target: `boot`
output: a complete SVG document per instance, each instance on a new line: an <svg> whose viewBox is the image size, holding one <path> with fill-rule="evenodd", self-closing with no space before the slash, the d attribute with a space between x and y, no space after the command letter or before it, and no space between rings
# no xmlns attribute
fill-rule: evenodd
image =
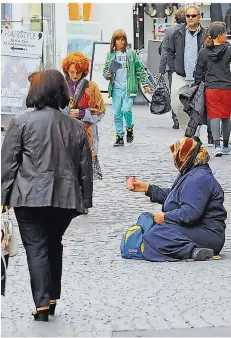
<svg viewBox="0 0 231 338"><path fill-rule="evenodd" d="M177 116L172 110L172 118L174 123L172 128L175 129L179 129L179 122L177 118Z"/></svg>
<svg viewBox="0 0 231 338"><path fill-rule="evenodd" d="M134 139L133 128L132 126L131 128L127 128L127 136L126 134L127 143L132 143Z"/></svg>
<svg viewBox="0 0 231 338"><path fill-rule="evenodd" d="M123 136L121 136L117 135L116 137L116 141L113 146L115 147L124 146L124 141Z"/></svg>

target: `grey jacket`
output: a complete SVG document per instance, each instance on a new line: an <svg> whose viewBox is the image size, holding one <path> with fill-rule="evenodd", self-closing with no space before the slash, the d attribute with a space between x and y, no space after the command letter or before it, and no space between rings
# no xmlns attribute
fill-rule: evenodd
<svg viewBox="0 0 231 338"><path fill-rule="evenodd" d="M176 29L180 28L183 24L178 24L174 27L168 27L165 35L161 44L161 56L159 69L159 73L163 74L167 71L169 71L169 68L167 60L167 54L168 50L169 40L173 34Z"/></svg>
<svg viewBox="0 0 231 338"><path fill-rule="evenodd" d="M14 207L26 206L27 207L43 207L50 206L62 208L74 209L79 213L84 213L84 209L92 206L93 183L92 172L92 164L91 153L86 133L81 122L68 116L59 110L47 107L41 110L28 111L13 118L6 133L2 148L2 170L1 174L2 204Z"/></svg>

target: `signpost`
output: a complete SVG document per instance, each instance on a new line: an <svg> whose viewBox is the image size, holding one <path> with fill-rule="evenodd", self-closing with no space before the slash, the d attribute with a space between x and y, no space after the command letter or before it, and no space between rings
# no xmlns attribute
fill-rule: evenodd
<svg viewBox="0 0 231 338"><path fill-rule="evenodd" d="M2 29L1 36L1 54L4 55L18 56L27 57L33 57L37 58L42 56L43 34L42 32L24 31L18 31L10 29Z"/></svg>
<svg viewBox="0 0 231 338"><path fill-rule="evenodd" d="M1 114L11 114L15 115L24 111L26 107L25 102L28 90L28 78L29 74L39 70L43 48L43 32L32 31L12 30L13 29L2 28L1 31Z"/></svg>

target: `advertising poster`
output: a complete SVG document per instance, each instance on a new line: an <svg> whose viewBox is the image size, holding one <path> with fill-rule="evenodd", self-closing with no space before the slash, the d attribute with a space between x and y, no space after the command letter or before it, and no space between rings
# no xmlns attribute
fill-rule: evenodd
<svg viewBox="0 0 231 338"><path fill-rule="evenodd" d="M171 27L171 24L165 23L156 23L155 26L155 35L157 36L161 36L166 34L168 26L169 27Z"/></svg>
<svg viewBox="0 0 231 338"><path fill-rule="evenodd" d="M75 22L68 22L67 25L67 38L68 42L67 47L67 52L68 54L72 52L80 52L87 56L90 60L91 61L92 59L93 45L95 41L101 41L101 36L102 34L101 23L99 22L77 21Z"/></svg>
<svg viewBox="0 0 231 338"><path fill-rule="evenodd" d="M109 52L110 48L110 43L102 42L101 43L95 42L93 47L93 51L91 67L90 79L95 82L97 83L101 92L108 92L108 83L109 83L103 76L103 71L105 64L107 53Z"/></svg>
<svg viewBox="0 0 231 338"><path fill-rule="evenodd" d="M88 39L78 38L74 38L76 39L68 39L67 53L76 52L76 51L80 52L85 55L91 60L92 59L92 55L93 47L94 40Z"/></svg>
<svg viewBox="0 0 231 338"><path fill-rule="evenodd" d="M1 56L1 112L4 114L16 114L22 112L26 107L25 102L28 90L28 76L35 71L38 71L40 67L40 58L28 58L16 56Z"/></svg>

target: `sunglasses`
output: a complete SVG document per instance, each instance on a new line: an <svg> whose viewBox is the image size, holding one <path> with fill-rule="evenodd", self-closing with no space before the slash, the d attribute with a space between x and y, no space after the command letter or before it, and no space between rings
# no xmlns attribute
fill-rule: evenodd
<svg viewBox="0 0 231 338"><path fill-rule="evenodd" d="M190 15L191 14L186 14L186 17L189 18L195 18L199 15L197 14L198 15L194 14Z"/></svg>

